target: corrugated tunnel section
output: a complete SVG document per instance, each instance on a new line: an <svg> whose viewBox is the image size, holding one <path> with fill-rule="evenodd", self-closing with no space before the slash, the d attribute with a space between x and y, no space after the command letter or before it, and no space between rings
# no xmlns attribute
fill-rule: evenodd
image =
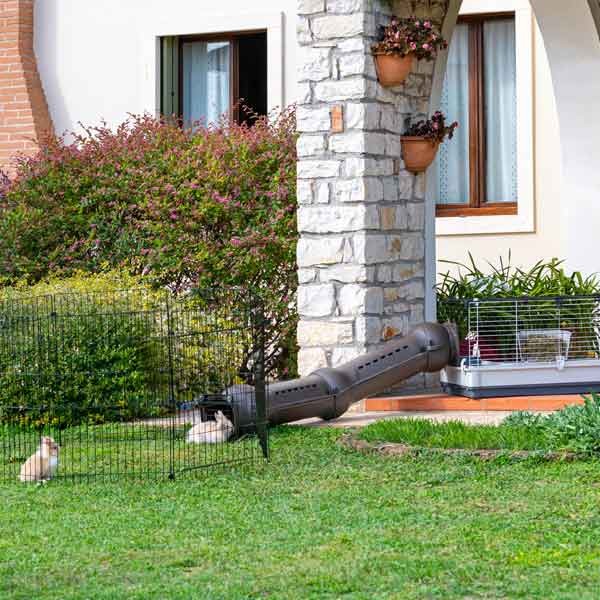
<svg viewBox="0 0 600 600"><path fill-rule="evenodd" d="M313 417L319 417L326 420L338 417L345 413L352 404L370 396L381 393L418 373L439 371L455 358L458 348L458 341L455 334L445 326L437 323L423 323L413 329L405 336L395 338L388 342L380 349L363 355L336 368L323 368L303 378L268 384L267 413L269 425L276 425ZM238 427L245 429L253 418L252 396L248 386L234 386L225 392L226 399L232 406L232 411Z"/></svg>

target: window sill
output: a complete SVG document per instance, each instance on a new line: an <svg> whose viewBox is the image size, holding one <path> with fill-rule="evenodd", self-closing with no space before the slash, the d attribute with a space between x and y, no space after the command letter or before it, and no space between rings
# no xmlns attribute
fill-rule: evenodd
<svg viewBox="0 0 600 600"><path fill-rule="evenodd" d="M479 216L514 215L518 214L517 203L506 203L505 205L499 204L491 205L477 208L466 206L438 205L436 208L436 217L456 217Z"/></svg>
<svg viewBox="0 0 600 600"><path fill-rule="evenodd" d="M535 231L533 211L530 207L519 205L518 210L514 207L500 208L505 212L481 214L481 209L467 209L465 213L460 216L454 208L452 217L439 209L436 218L436 236L474 235L518 233L530 233ZM478 214L471 214L474 210Z"/></svg>

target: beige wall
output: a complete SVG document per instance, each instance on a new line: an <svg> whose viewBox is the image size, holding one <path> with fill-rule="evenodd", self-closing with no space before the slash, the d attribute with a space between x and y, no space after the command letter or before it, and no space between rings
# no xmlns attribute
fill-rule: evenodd
<svg viewBox="0 0 600 600"><path fill-rule="evenodd" d="M533 97L534 111L534 143L535 221L534 232L472 235L459 235L437 236L436 240L437 262L438 272L446 272L451 266L440 263L443 259L463 262L468 259L468 252L471 252L478 262L491 261L496 262L500 255L506 256L510 249L514 264L528 266L539 260L556 256L561 258L560 219L560 174L561 164L559 128L550 69L541 34L538 27L534 25L533 53L534 73L533 81L534 89Z"/></svg>

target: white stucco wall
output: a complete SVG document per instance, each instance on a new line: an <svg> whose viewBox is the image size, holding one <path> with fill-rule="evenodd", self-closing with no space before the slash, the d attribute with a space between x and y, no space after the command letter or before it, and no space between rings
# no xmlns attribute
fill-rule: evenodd
<svg viewBox="0 0 600 600"><path fill-rule="evenodd" d="M251 4L244 0L228 0L221 2L178 0L100 0L37 0L35 12L35 47L40 73L56 132L76 129L77 123L96 124L103 118L111 126L123 121L129 113L156 112L158 108L157 95L157 36L214 32L269 27L270 54L269 59L270 76L269 101L271 105L288 104L294 101L295 79L296 10L297 0L254 0Z"/></svg>
<svg viewBox="0 0 600 600"><path fill-rule="evenodd" d="M441 263L443 259L462 262L467 260L469 251L482 265L486 261L497 262L500 255L506 257L510 249L514 264L529 266L541 259L546 259L554 256L564 258L564 249L561 242L561 160L559 127L554 95L553 83L543 40L539 29L536 25L534 29L533 78L534 153L534 192L535 214L534 231L529 233L514 233L506 232L490 235L468 235L438 236L436 240L438 267L438 272L446 272L450 267Z"/></svg>

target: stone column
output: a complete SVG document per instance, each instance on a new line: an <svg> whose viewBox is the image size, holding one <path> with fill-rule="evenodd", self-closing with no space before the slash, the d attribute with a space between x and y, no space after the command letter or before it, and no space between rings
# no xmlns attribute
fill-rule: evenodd
<svg viewBox="0 0 600 600"><path fill-rule="evenodd" d="M424 320L425 282L425 176L416 177L406 171L400 157L400 138L406 119L424 117L428 111L434 63L419 63L404 85L390 90L379 86L370 49L379 24L386 23L392 13L405 17L415 13L441 21L446 13L446 1L326 0L299 0L298 51L299 104L298 109L298 224L300 235L297 258L299 267L299 367L302 375L322 366L335 366L375 347L392 336L405 333L411 325Z"/></svg>

